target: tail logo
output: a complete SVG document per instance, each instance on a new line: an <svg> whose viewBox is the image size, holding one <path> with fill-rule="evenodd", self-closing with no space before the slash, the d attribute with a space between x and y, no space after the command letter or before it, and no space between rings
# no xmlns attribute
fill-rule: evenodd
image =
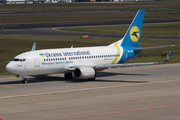
<svg viewBox="0 0 180 120"><path fill-rule="evenodd" d="M133 26L130 31L130 37L133 42L137 42L139 38L140 34L140 31L138 27L137 26Z"/></svg>

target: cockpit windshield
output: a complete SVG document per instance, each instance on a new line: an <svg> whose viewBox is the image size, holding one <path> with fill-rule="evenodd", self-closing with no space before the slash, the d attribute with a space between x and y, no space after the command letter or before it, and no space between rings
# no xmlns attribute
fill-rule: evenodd
<svg viewBox="0 0 180 120"><path fill-rule="evenodd" d="M21 62L25 62L27 60L25 59L21 59L15 58L11 61L16 61L17 63L17 61Z"/></svg>

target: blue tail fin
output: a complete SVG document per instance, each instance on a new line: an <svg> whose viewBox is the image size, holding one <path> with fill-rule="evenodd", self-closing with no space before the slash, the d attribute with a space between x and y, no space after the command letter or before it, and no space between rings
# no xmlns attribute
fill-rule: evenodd
<svg viewBox="0 0 180 120"><path fill-rule="evenodd" d="M35 51L36 49L36 43L35 41L32 47L31 51Z"/></svg>
<svg viewBox="0 0 180 120"><path fill-rule="evenodd" d="M139 46L140 39L141 35L142 27L144 16L145 11L144 9L140 9L137 13L134 19L131 24L122 40L121 46Z"/></svg>

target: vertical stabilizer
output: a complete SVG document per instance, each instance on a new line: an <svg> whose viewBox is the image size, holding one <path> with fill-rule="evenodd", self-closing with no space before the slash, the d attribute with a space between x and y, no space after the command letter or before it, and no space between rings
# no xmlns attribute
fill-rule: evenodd
<svg viewBox="0 0 180 120"><path fill-rule="evenodd" d="M35 42L32 47L31 51L35 51L36 49L36 42Z"/></svg>
<svg viewBox="0 0 180 120"><path fill-rule="evenodd" d="M141 35L142 27L144 16L145 11L144 9L140 9L137 13L135 17L127 31L125 35L121 40L122 40L121 46L139 46L140 39Z"/></svg>

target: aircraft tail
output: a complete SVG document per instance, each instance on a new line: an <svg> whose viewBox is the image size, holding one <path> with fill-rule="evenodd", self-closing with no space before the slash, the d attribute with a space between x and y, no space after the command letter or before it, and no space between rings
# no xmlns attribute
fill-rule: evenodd
<svg viewBox="0 0 180 120"><path fill-rule="evenodd" d="M141 35L142 27L144 16L145 11L144 9L140 9L137 13L132 22L126 33L122 39L110 45L114 45L115 43L118 44L118 43L122 46L139 46L140 39Z"/></svg>
<svg viewBox="0 0 180 120"><path fill-rule="evenodd" d="M32 47L31 51L35 51L36 49L36 43L35 41Z"/></svg>
<svg viewBox="0 0 180 120"><path fill-rule="evenodd" d="M137 13L134 19L131 24L122 40L121 46L139 46L140 39L141 35L142 27L144 16L145 11L144 9L140 9Z"/></svg>

